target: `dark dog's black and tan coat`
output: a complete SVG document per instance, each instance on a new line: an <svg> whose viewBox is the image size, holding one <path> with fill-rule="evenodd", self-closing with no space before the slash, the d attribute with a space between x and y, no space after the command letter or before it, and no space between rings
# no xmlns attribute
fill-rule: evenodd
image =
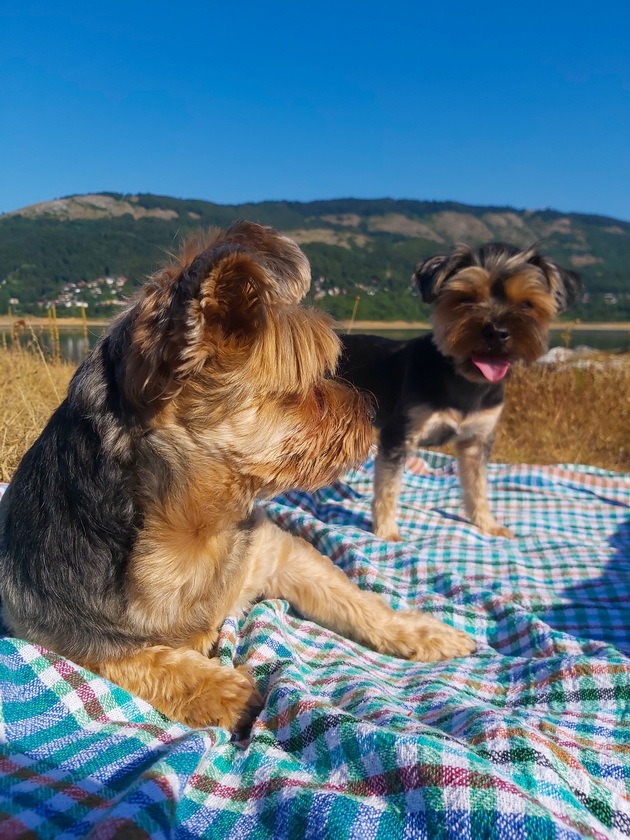
<svg viewBox="0 0 630 840"><path fill-rule="evenodd" d="M486 466L504 399L504 381L513 362L532 363L546 351L549 321L574 298L579 288L578 276L543 257L534 249L521 250L505 243L491 243L476 250L460 245L449 255L432 257L419 265L413 279L426 302L432 303L433 333L405 342L367 335L343 335L344 349L337 375L374 396L379 449L375 461L373 525L376 534L391 541L399 538L396 511L404 462L417 446L438 446L452 442L456 450L466 513L475 525L491 535L512 536L509 530L495 521L487 503Z"/></svg>
<svg viewBox="0 0 630 840"><path fill-rule="evenodd" d="M304 541L281 531L257 512L256 500L293 488L313 489L328 484L367 455L372 433L367 402L357 391L333 379L341 345L325 315L298 306L310 283L309 263L296 244L270 229L241 221L228 230L190 241L177 261L155 274L78 369L66 397L20 465L0 504L0 589L5 619L15 634L72 659L145 698L170 717L197 727L212 724L234 727L257 699L251 677L245 670L226 667L210 656L223 619L261 597L285 597L308 617L385 653L428 661L469 653L475 646L466 635L421 612L391 610L376 593L362 592L331 562Z"/></svg>

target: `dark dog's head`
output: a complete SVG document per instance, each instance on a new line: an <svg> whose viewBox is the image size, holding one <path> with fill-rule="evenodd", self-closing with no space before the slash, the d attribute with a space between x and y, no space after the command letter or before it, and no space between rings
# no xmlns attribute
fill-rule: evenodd
<svg viewBox="0 0 630 840"><path fill-rule="evenodd" d="M580 288L579 277L539 254L535 247L523 250L506 243L489 243L474 250L465 245L458 245L451 254L432 257L419 264L414 275L414 280L424 300L433 304L432 320L436 345L442 354L453 359L459 372L474 382L498 382L508 373L511 363L518 360L530 363L540 357L547 349L549 323L554 316L565 309L575 298Z"/></svg>

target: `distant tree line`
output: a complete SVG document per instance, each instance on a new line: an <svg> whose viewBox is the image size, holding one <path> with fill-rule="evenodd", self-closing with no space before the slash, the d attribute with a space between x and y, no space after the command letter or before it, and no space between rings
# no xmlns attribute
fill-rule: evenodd
<svg viewBox="0 0 630 840"><path fill-rule="evenodd" d="M123 275L129 278L129 290L141 283L193 229L213 225L226 226L237 218L249 218L288 231L328 228L337 234L348 234L348 225L334 220L351 214L356 221L351 232L365 235L364 245L357 244L358 238L346 237L345 245L314 242L302 245L312 264L313 284L307 300L341 318L350 318L358 296L358 319L407 320L424 319L429 311L411 286L411 276L417 262L433 254L448 251L452 243L441 244L415 236L374 230L370 218L399 214L430 225L434 214L447 211L480 217L489 211L518 213L511 208L472 207L451 202L430 202L347 199L306 203L278 202L231 206L142 194L133 199L138 208L175 210L177 218L133 218L129 215L96 219L61 220L50 216L29 217L16 215L0 217L0 313L6 312L11 299L19 299L19 312L30 313L41 311L39 304L56 298L66 283L86 282L101 276ZM591 256L580 269L588 298L575 305L566 317L587 320L630 320L630 224L596 216L568 214L574 234L576 230L585 251ZM576 252L576 242L559 229L544 240L543 251L569 267ZM527 215L528 224L552 222L561 216L553 210ZM128 196L109 194L114 198L129 200Z"/></svg>

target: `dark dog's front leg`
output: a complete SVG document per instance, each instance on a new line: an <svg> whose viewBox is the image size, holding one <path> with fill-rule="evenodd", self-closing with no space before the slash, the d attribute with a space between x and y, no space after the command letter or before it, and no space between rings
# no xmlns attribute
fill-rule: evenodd
<svg viewBox="0 0 630 840"><path fill-rule="evenodd" d="M400 539L396 517L397 508L402 476L405 463L405 455L395 458L391 458L379 448L375 461L374 472L374 492L372 506L373 532L379 537L386 540L398 541Z"/></svg>
<svg viewBox="0 0 630 840"><path fill-rule="evenodd" d="M397 426L385 426L379 436L378 450L374 467L374 490L372 506L373 530L376 535L383 539L396 541L400 540L396 517L402 477L407 457L409 453L404 428Z"/></svg>
<svg viewBox="0 0 630 840"><path fill-rule="evenodd" d="M487 498L487 464L492 448L494 433L486 437L476 437L456 440L455 446L458 459L460 483L462 488L464 505L466 513L474 525L484 532L496 536L511 537L515 536L510 530L497 522L490 511Z"/></svg>

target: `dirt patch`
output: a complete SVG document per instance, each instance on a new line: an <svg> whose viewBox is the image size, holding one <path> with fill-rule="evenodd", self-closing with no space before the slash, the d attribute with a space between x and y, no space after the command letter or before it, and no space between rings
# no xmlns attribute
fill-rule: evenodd
<svg viewBox="0 0 630 840"><path fill-rule="evenodd" d="M571 264L576 267L581 267L594 264L603 262L603 259L594 256L589 254L584 254L582 255L571 255L570 260Z"/></svg>
<svg viewBox="0 0 630 840"><path fill-rule="evenodd" d="M493 230L493 238L502 241L511 242L522 247L525 247L537 241L538 235L526 224L524 220L515 213L508 212L504 213L487 213L482 216L482 220Z"/></svg>
<svg viewBox="0 0 630 840"><path fill-rule="evenodd" d="M492 230L481 220L470 214L447 211L445 212L436 214L433 218L433 222L435 229L453 241L467 241L471 240L479 242L489 241L493 238Z"/></svg>
<svg viewBox="0 0 630 840"><path fill-rule="evenodd" d="M547 236L554 233L558 233L566 235L575 234L575 232L572 227L570 219L566 217L562 217L544 225L541 230L543 235Z"/></svg>
<svg viewBox="0 0 630 840"><path fill-rule="evenodd" d="M96 194L57 199L47 202L37 203L5 215L8 216L19 215L31 218L42 216L52 216L62 220L89 219L96 219L118 217L128 214L135 219L150 217L167 220L178 218L179 214L175 210L159 208L145 208L137 204L137 198L133 196L130 200L122 199L117 199L111 196Z"/></svg>
<svg viewBox="0 0 630 840"><path fill-rule="evenodd" d="M402 234L406 236L422 238L437 242L444 242L444 239L429 226L421 222L409 218L401 214L386 214L388 215L371 217L368 221L368 228L371 230Z"/></svg>
<svg viewBox="0 0 630 840"><path fill-rule="evenodd" d="M357 233L348 233L325 228L319 229L302 229L283 231L284 234L292 239L297 243L301 245L316 242L340 246L349 249L354 245L360 247L364 247L369 240L367 236Z"/></svg>
<svg viewBox="0 0 630 840"><path fill-rule="evenodd" d="M338 214L334 215L327 215L321 216L321 220L329 222L332 224L340 225L346 227L358 227L361 222L361 217L356 214Z"/></svg>

